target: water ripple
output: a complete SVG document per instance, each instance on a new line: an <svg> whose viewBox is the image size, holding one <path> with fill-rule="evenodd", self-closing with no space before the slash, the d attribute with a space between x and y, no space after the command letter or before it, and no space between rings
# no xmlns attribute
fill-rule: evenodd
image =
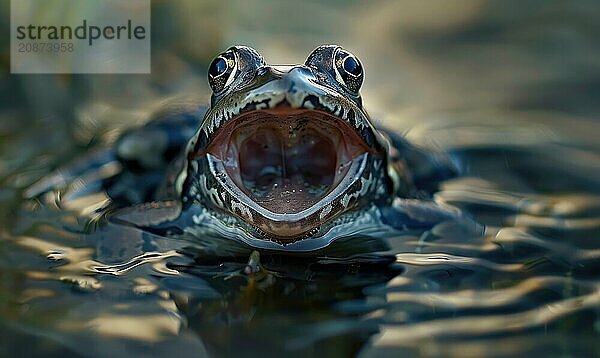
<svg viewBox="0 0 600 358"><path fill-rule="evenodd" d="M169 251L167 252L147 252L138 256L134 257L125 263L112 265L96 265L90 266L91 270L98 273L107 274L118 276L126 274L133 269L141 265L148 263L161 263L159 266L155 264L153 268L158 269L158 271L166 274L179 274L177 270L168 269L165 264L160 262L169 257L179 257L183 256L175 251Z"/></svg>
<svg viewBox="0 0 600 358"><path fill-rule="evenodd" d="M459 256L443 253L429 253L425 254L409 253L396 254L396 261L399 263L414 265L429 265L448 264L454 266L466 266L464 267L477 266L487 268L499 271L514 272L520 271L524 266L521 264L501 264L474 257L469 257Z"/></svg>
<svg viewBox="0 0 600 358"><path fill-rule="evenodd" d="M388 347L412 346L416 342L433 336L440 337L479 337L488 335L503 334L530 329L536 327L543 327L562 317L583 310L597 307L600 303L600 291L594 289L592 293L547 304L523 312L469 317L456 317L444 319L438 319L417 323L394 325L383 325L381 334L373 341L371 346L364 352L365 356L376 355L378 349Z"/></svg>

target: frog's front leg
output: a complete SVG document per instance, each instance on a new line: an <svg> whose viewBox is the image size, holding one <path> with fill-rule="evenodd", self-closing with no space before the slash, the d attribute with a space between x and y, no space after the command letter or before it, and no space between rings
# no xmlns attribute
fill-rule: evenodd
<svg viewBox="0 0 600 358"><path fill-rule="evenodd" d="M189 139L199 127L205 107L184 107L177 110L159 112L153 119L142 127L131 130L123 134L115 144L115 154L124 167L118 179L113 182L108 189L109 195L115 200L119 200L124 206L157 200L177 199L172 192L172 178L180 169L182 163L185 159L183 151Z"/></svg>
<svg viewBox="0 0 600 358"><path fill-rule="evenodd" d="M160 199L155 194L170 173L169 166L183 150L188 140L198 128L203 114L206 108L195 105L179 106L175 108L159 110L151 120L142 126L126 130L112 146L93 150L72 163L62 166L29 187L24 193L26 198L31 199L39 197L48 192L60 192L60 204L67 204L85 196L106 192L112 203L112 207L123 207Z"/></svg>
<svg viewBox="0 0 600 358"><path fill-rule="evenodd" d="M456 176L459 171L449 156L443 153L423 149L410 143L405 137L387 129L381 127L381 132L391 145L390 152L390 160L410 169L410 180L417 190L426 196L430 193L436 191L439 184L442 181Z"/></svg>
<svg viewBox="0 0 600 358"><path fill-rule="evenodd" d="M392 227L398 230L403 230L428 229L444 221L458 218L461 215L459 209L443 208L433 202L428 202L422 200L395 198L391 206L387 207L381 208L381 216L383 223Z"/></svg>

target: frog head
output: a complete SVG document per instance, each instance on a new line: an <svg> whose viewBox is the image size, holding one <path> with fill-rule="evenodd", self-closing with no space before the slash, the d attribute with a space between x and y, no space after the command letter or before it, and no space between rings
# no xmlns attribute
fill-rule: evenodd
<svg viewBox="0 0 600 358"><path fill-rule="evenodd" d="M355 55L337 45L324 45L315 49L301 65L271 65L254 49L244 46L235 46L220 54L212 62L208 70L208 80L212 91L211 104L199 128L187 145L187 163L177 179L177 189L185 206L199 206L214 213L216 217L225 217L257 238L277 241L283 244L320 236L334 223L372 205L385 205L390 203L399 184L389 164L389 144L376 129L362 105L360 90L364 77L363 65Z"/></svg>

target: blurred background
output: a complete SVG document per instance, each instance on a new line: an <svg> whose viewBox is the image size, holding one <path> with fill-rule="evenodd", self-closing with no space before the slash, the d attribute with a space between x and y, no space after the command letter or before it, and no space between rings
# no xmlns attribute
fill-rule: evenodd
<svg viewBox="0 0 600 358"><path fill-rule="evenodd" d="M152 75L9 75L9 1L4 0L1 11L4 20L1 33L0 82L2 117L1 133L6 133L16 122L9 112L14 109L32 112L28 118L41 125L60 126L67 131L77 131L77 137L85 141L98 133L95 129L106 121L126 125L142 118L153 103L168 96L179 95L196 96L201 103L208 98L205 73L207 65L216 54L234 44L244 44L257 48L270 63L300 63L317 46L324 43L337 43L353 51L366 66L366 80L362 91L366 107L379 120L424 142L424 131L436 130L434 141L443 146L455 141L488 142L495 133L479 133L471 124L485 124L502 127L494 140L507 141L557 140L595 147L599 141L590 133L598 133L599 125L595 119L600 101L600 50L598 35L600 31L600 5L594 0L573 2L464 0L449 1L284 1L247 0L203 1L180 0L152 2Z"/></svg>
<svg viewBox="0 0 600 358"><path fill-rule="evenodd" d="M600 2L596 0L560 1L534 0L293 1L239 0L198 1L186 0L152 1L152 74L144 75L10 75L9 0L0 1L0 230L41 237L55 243L68 236L61 231L77 220L70 217L57 225L55 212L35 210L20 197L23 189L87 150L114 140L122 129L143 123L157 107L175 97L186 97L205 104L210 96L205 71L213 57L233 44L254 46L271 63L301 63L314 48L323 43L338 43L360 57L366 72L362 101L376 122L406 134L413 143L450 153L462 167L462 177L444 184L436 199L461 207L487 228L481 237L473 238L458 230L439 229L432 247L425 246L422 238L400 238L393 247L404 272L382 289L366 291L367 303L351 301L347 322L309 331L315 341L337 335L350 322L353 328L368 321L355 322L356 312L372 312L369 318L390 320L401 329L385 328L373 345L396 357L395 345L409 346L415 352L436 354L513 355L535 352L581 356L600 351L597 340L599 329L598 239L600 224ZM30 262L35 274L46 272L48 264L44 256L19 254L0 246L0 288L9 294L0 297L0 322L39 322L33 312L44 311L63 330L63 313L55 314L43 304L24 314L20 289L29 278L15 263ZM284 301L257 304L265 325L244 326L250 339L257 339L256 326L279 337L295 324ZM54 290L77 304L55 304L69 313L82 306L73 321L94 313L85 297L73 298L62 285ZM214 333L212 323L202 328L234 348L240 331L233 326ZM337 299L328 291L315 299L327 300L315 321L327 321ZM426 253L444 252L463 259L454 265ZM464 334L465 340L436 340L449 332ZM305 313L313 303L302 297L298 312ZM148 307L137 295L129 303L134 307ZM42 219L60 228L52 230L36 221ZM188 287L191 279L186 276L178 287ZM545 324L558 316L558 323L548 328ZM556 282L543 281L547 276L559 276ZM148 269L144 280L158 275ZM468 340L479 335L483 329L483 341ZM339 355L339 343L329 347ZM402 256L423 249L419 256ZM190 338L176 331L177 340Z"/></svg>

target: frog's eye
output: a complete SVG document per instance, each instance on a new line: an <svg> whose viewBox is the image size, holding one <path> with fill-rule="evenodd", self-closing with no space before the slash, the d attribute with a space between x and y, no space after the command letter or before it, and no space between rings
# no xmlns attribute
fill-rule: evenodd
<svg viewBox="0 0 600 358"><path fill-rule="evenodd" d="M233 50L228 50L215 58L211 63L208 70L208 80L213 92L218 93L228 86L234 79L237 68L237 60L236 55Z"/></svg>
<svg viewBox="0 0 600 358"><path fill-rule="evenodd" d="M362 65L357 57L342 48L339 48L334 52L333 65L336 80L350 92L354 94L357 94L362 84L363 78L363 69Z"/></svg>

